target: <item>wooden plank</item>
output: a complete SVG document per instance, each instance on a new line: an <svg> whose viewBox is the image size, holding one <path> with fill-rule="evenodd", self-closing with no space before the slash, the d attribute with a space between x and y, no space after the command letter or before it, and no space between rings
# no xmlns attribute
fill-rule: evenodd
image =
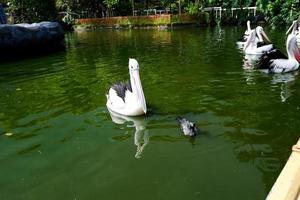
<svg viewBox="0 0 300 200"><path fill-rule="evenodd" d="M266 199L267 200L300 200L299 192L300 188L300 139L299 139L297 144L293 146L293 150L285 166L281 172Z"/></svg>

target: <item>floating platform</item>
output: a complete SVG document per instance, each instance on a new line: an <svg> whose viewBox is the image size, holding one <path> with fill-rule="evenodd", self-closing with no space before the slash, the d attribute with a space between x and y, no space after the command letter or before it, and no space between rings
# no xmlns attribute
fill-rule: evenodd
<svg viewBox="0 0 300 200"><path fill-rule="evenodd" d="M299 139L297 144L293 146L291 155L290 156L285 166L281 172L266 199L267 200L300 200L300 139Z"/></svg>

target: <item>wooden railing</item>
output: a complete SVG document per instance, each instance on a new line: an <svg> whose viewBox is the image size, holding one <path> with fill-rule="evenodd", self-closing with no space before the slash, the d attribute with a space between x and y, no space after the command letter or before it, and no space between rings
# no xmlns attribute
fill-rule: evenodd
<svg viewBox="0 0 300 200"><path fill-rule="evenodd" d="M266 199L267 200L300 200L300 139L299 139L297 144L293 146L292 150L293 150L285 166L281 172Z"/></svg>

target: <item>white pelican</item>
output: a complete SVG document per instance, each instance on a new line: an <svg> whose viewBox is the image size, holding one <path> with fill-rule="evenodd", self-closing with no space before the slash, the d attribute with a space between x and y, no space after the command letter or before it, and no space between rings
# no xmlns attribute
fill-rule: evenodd
<svg viewBox="0 0 300 200"><path fill-rule="evenodd" d="M245 54L258 55L260 55L264 53L273 49L273 44L270 44L262 45L256 41L256 33L258 34L258 37L262 37L260 36L260 32L255 32L257 31L252 29L248 37L243 49Z"/></svg>
<svg viewBox="0 0 300 200"><path fill-rule="evenodd" d="M142 154L146 146L149 142L149 134L147 129L143 118L141 117L130 117L122 115L117 114L112 112L110 112L110 115L113 122L117 124L123 124L126 122L133 122L133 126L135 127L134 142L137 148L135 156L135 158L141 158L142 156Z"/></svg>
<svg viewBox="0 0 300 200"><path fill-rule="evenodd" d="M129 66L130 82L124 83L120 82L113 85L109 90L107 97L107 101L106 105L109 110L122 115L131 116L137 116L146 114L147 110L146 103L139 74L139 66L138 62L134 59L129 59Z"/></svg>
<svg viewBox="0 0 300 200"><path fill-rule="evenodd" d="M255 42L258 43L259 46L265 45L271 42L270 41L270 40L266 34L261 26L258 26L255 28L256 34ZM238 47L242 49L244 46L252 30L251 31L250 22L248 19L247 24L247 30L245 32L244 36L243 36L239 39L237 43ZM266 40L267 42L264 41Z"/></svg>
<svg viewBox="0 0 300 200"><path fill-rule="evenodd" d="M286 42L286 46L288 57L284 56L279 50L275 49L271 51L264 54L261 58L261 60L257 67L260 69L266 69L271 73L282 73L294 71L298 69L299 68L300 56L299 50L297 46L297 39L295 34L289 34Z"/></svg>

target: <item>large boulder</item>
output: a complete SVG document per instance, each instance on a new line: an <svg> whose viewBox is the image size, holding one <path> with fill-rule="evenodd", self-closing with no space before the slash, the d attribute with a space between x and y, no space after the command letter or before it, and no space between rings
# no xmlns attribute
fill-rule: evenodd
<svg viewBox="0 0 300 200"><path fill-rule="evenodd" d="M1 54L13 51L13 52L26 50L27 51L46 50L51 48L55 48L63 45L64 41L64 33L63 29L59 23L55 22L40 22L42 23L24 24L18 24L12 25L6 24L0 25L0 50Z"/></svg>

